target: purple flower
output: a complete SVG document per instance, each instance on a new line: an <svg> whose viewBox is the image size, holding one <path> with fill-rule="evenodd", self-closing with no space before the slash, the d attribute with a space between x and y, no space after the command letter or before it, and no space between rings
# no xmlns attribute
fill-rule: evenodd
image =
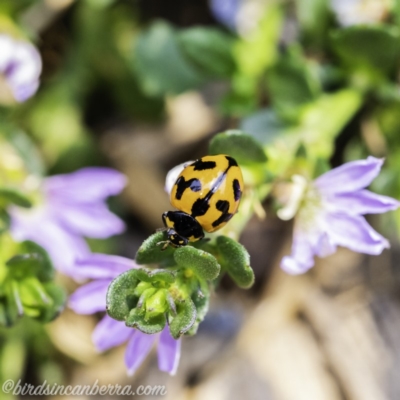
<svg viewBox="0 0 400 400"><path fill-rule="evenodd" d="M54 176L44 179L38 190L42 202L29 209L12 206L9 210L11 218L11 234L16 241L30 240L34 241L46 249L53 261L55 266L62 272L73 277L79 277L75 261L81 258L87 257L90 252L84 237L99 238L105 238L120 233L124 230L124 224L119 218L109 211L105 202L106 197L120 193L126 182L125 176L117 171L107 168L93 167L79 170L73 173Z"/></svg>
<svg viewBox="0 0 400 400"><path fill-rule="evenodd" d="M5 103L14 101L21 102L25 101L35 93L39 85L39 78L42 68L42 64L40 56L36 48L30 43L23 41L18 41L5 34L0 34L0 75L4 76L0 81L0 100Z"/></svg>
<svg viewBox="0 0 400 400"><path fill-rule="evenodd" d="M210 8L215 18L221 23L232 30L236 30L236 19L241 5L244 0L210 0Z"/></svg>
<svg viewBox="0 0 400 400"><path fill-rule="evenodd" d="M125 356L125 362L130 375L134 373L147 356L155 342L158 342L157 352L159 369L174 375L177 369L180 357L180 340L173 339L167 326L159 334L148 335L132 328L126 327L123 322L117 321L106 315L95 328L92 338L96 348L100 351L104 351L128 341ZM69 307L79 314L90 314L101 311L105 311L106 305L106 295L107 289L112 280L120 274L137 266L132 260L121 257L101 254L93 254L85 260L78 261L80 276L93 280L79 288L70 296Z"/></svg>
<svg viewBox="0 0 400 400"><path fill-rule="evenodd" d="M364 189L377 177L383 164L383 160L372 157L366 159L347 163L324 174L308 185L304 179L298 176L294 177L294 196L278 214L283 219L288 219L296 213L291 257L287 256L282 259L281 266L286 272L293 274L303 273L314 265L314 255L324 257L334 253L338 245L346 247L356 252L377 255L390 246L389 242L369 225L362 215L367 214L383 213L398 208L400 204L397 200L384 196L378 195Z"/></svg>

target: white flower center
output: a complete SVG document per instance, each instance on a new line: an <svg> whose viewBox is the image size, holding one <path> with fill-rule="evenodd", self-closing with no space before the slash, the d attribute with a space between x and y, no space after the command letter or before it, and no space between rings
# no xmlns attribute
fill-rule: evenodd
<svg viewBox="0 0 400 400"><path fill-rule="evenodd" d="M280 219L285 220L289 220L293 218L296 214L300 206L301 202L304 197L308 184L307 180L303 176L297 175L292 176L292 183L290 186L290 193L287 201L284 207L278 210L277 214Z"/></svg>
<svg viewBox="0 0 400 400"><path fill-rule="evenodd" d="M315 186L304 177L299 175L294 175L292 178L292 183L290 184L289 193L284 207L278 210L277 214L280 219L285 220L289 220L296 216L301 222L302 227L306 229L315 227L316 216L321 212L322 206L322 200L321 195Z"/></svg>
<svg viewBox="0 0 400 400"><path fill-rule="evenodd" d="M323 208L323 204L321 195L315 186L311 182L307 187L305 194L301 202L297 215L297 217L301 224L303 230L307 231L310 230L315 229L316 225L318 222L318 215L320 215Z"/></svg>

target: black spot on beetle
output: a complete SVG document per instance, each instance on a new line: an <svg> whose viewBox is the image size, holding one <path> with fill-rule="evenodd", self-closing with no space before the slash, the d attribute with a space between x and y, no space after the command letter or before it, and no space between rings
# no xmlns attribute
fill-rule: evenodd
<svg viewBox="0 0 400 400"><path fill-rule="evenodd" d="M228 212L230 206L228 201L224 200L219 200L216 205L217 209L222 212L221 216L211 224L213 227L217 227L221 224L227 222L232 218L233 214Z"/></svg>
<svg viewBox="0 0 400 400"><path fill-rule="evenodd" d="M239 181L236 179L234 179L233 182L233 192L235 201L239 201L241 197L242 192L240 186Z"/></svg>
<svg viewBox="0 0 400 400"><path fill-rule="evenodd" d="M227 161L228 159L229 167L235 166L239 166L238 165L235 159L229 156L226 156Z"/></svg>
<svg viewBox="0 0 400 400"><path fill-rule="evenodd" d="M177 187L176 196L175 196L177 200L181 200L183 194L186 189L189 188L194 192L197 192L201 190L201 182L197 179L194 178L187 181L185 180L183 176L182 176L177 180L176 185Z"/></svg>
<svg viewBox="0 0 400 400"><path fill-rule="evenodd" d="M192 206L191 212L191 216L195 218L196 217L205 215L209 208L209 203L208 196L205 197L207 198L200 198L195 201Z"/></svg>
<svg viewBox="0 0 400 400"><path fill-rule="evenodd" d="M216 208L224 214L228 212L229 208L229 201L223 200L218 200L217 205L216 203Z"/></svg>
<svg viewBox="0 0 400 400"><path fill-rule="evenodd" d="M196 161L191 165L193 166L195 171L201 171L209 169L212 169L216 167L216 162L212 161L203 161L200 159Z"/></svg>

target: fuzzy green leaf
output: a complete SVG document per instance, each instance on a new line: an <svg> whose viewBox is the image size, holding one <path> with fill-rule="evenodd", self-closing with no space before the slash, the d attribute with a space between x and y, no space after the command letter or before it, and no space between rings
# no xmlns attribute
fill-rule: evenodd
<svg viewBox="0 0 400 400"><path fill-rule="evenodd" d="M194 292L191 297L192 300L195 305L196 309L196 318L195 322L187 333L189 335L193 335L197 332L199 325L204 319L207 313L209 308L210 292L207 283L204 281L198 291Z"/></svg>
<svg viewBox="0 0 400 400"><path fill-rule="evenodd" d="M195 305L191 299L187 297L184 301L176 303L177 314L172 320L170 324L170 330L171 334L174 339L178 339L182 335L188 331L192 327L196 320L196 309Z"/></svg>
<svg viewBox="0 0 400 400"><path fill-rule="evenodd" d="M268 160L261 145L251 136L239 130L229 130L215 136L211 141L209 147L210 154L227 154L231 156L241 165L252 165L255 163L264 163Z"/></svg>
<svg viewBox="0 0 400 400"><path fill-rule="evenodd" d="M212 280L218 277L220 270L220 266L217 261L215 257L209 253L195 248L190 246L187 246L176 249L174 256L176 262L179 266L189 268L195 271L196 275L204 279L208 280Z"/></svg>
<svg viewBox="0 0 400 400"><path fill-rule="evenodd" d="M162 331L166 323L166 319L165 314L160 314L154 317L150 318L146 318L146 315L144 311L135 308L130 311L129 315L126 320L126 326L138 329L142 332L148 334L153 334Z"/></svg>
<svg viewBox="0 0 400 400"><path fill-rule="evenodd" d="M249 254L243 246L231 238L224 236L219 236L217 239L217 245L221 259L220 260L222 267L225 268L228 273L238 286L244 288L248 288L252 286L254 282L254 273L249 264L250 260Z"/></svg>
<svg viewBox="0 0 400 400"><path fill-rule="evenodd" d="M135 259L138 264L159 264L164 267L174 265L174 261L173 257L174 249L170 246L163 250L162 249L162 245L158 244L161 242L165 242L167 238L166 232L159 231L155 233L145 240L139 249L136 254Z"/></svg>
<svg viewBox="0 0 400 400"><path fill-rule="evenodd" d="M128 316L131 310L136 306L138 298L135 294L135 289L139 281L137 274L137 270L129 270L120 275L112 281L108 289L106 297L107 313L113 318L117 320L125 320Z"/></svg>
<svg viewBox="0 0 400 400"><path fill-rule="evenodd" d="M137 272L137 276L140 281L148 282L152 283L158 281L163 281L167 283L173 283L175 280L175 273L172 271L161 269L138 269Z"/></svg>

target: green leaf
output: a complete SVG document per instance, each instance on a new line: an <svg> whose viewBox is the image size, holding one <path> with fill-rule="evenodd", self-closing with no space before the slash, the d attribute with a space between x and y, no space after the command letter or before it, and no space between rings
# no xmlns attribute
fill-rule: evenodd
<svg viewBox="0 0 400 400"><path fill-rule="evenodd" d="M41 314L36 318L40 321L45 323L50 322L56 318L63 310L65 306L67 299L67 295L64 289L52 282L48 282L43 285L44 289L51 300L50 304L46 305L42 310L41 308Z"/></svg>
<svg viewBox="0 0 400 400"><path fill-rule="evenodd" d="M106 299L106 307L108 315L117 320L125 320L128 316L131 310L136 306L138 298L135 294L135 289L139 281L137 274L137 270L129 270L115 278L111 283L108 289Z"/></svg>
<svg viewBox="0 0 400 400"><path fill-rule="evenodd" d="M174 261L173 256L174 250L170 245L164 250L162 250L162 245L158 244L167 240L167 236L165 232L160 231L155 233L145 240L141 246L136 254L135 259L138 264L159 264L164 267L170 266L174 265Z"/></svg>
<svg viewBox="0 0 400 400"><path fill-rule="evenodd" d="M13 125L1 121L2 123L0 127L1 132L4 132L6 138L12 145L22 159L24 164L31 173L35 175L40 176L44 175L45 168L41 157L35 145L30 137L24 132L17 127Z"/></svg>
<svg viewBox="0 0 400 400"><path fill-rule="evenodd" d="M41 306L45 306L51 303L51 299L49 298L42 285L35 277L28 277L18 282L18 288L21 300L24 307L33 307L37 308Z"/></svg>
<svg viewBox="0 0 400 400"><path fill-rule="evenodd" d="M170 25L165 22L154 22L150 28L141 32L138 37L136 43L133 64L143 89L147 94L155 96L163 96L167 94L177 94L187 90L195 88L202 83L203 78L196 70L186 59L179 45L177 35L174 29Z"/></svg>
<svg viewBox="0 0 400 400"><path fill-rule="evenodd" d="M196 318L195 322L192 326L187 332L188 335L193 335L197 332L199 325L204 319L207 313L209 308L210 292L207 283L203 282L198 290L193 293L191 297L192 300L195 305L196 309Z"/></svg>
<svg viewBox="0 0 400 400"><path fill-rule="evenodd" d="M307 61L297 47L293 47L271 68L267 71L267 84L273 105L279 114L286 119L290 120L294 120L298 119L300 112L300 107L315 100L321 92L320 83L311 69Z"/></svg>
<svg viewBox="0 0 400 400"><path fill-rule="evenodd" d="M17 189L9 187L3 187L1 188L0 189L0 203L1 203L5 204L3 205L14 204L18 206L26 208L30 208L32 205L31 201L22 193Z"/></svg>
<svg viewBox="0 0 400 400"><path fill-rule="evenodd" d="M5 232L9 229L11 220L9 214L4 210L0 210L0 234L1 234Z"/></svg>
<svg viewBox="0 0 400 400"><path fill-rule="evenodd" d="M399 60L400 54L400 28L386 25L369 25L367 26L355 26L335 31L332 35L332 44L333 48L344 64L353 69L372 70L385 74L393 71Z"/></svg>
<svg viewBox="0 0 400 400"><path fill-rule="evenodd" d="M89 141L83 121L83 110L73 91L77 82L72 83L68 81L67 77L63 75L62 78L55 81L47 89L42 91L35 96L35 100L23 117L28 123L33 136L40 142L42 152L45 154L47 163L54 164L63 153L73 147L77 149L81 147L83 143ZM75 163L76 155L81 156L75 153L69 160L70 163ZM84 86L80 84L80 89Z"/></svg>
<svg viewBox="0 0 400 400"><path fill-rule="evenodd" d="M37 277L42 282L47 282L54 279L55 271L50 259L46 251L42 247L31 241L26 241L21 243L21 250L24 254L18 254L7 261L6 264L9 268L10 274L16 279L22 279L28 275L32 276L33 275Z"/></svg>
<svg viewBox="0 0 400 400"><path fill-rule="evenodd" d="M233 157L237 161L239 165L254 165L254 163L264 163L268 160L261 145L251 136L241 131L235 130L229 130L225 132L217 134L210 142L209 149L210 154L227 154Z"/></svg>
<svg viewBox="0 0 400 400"><path fill-rule="evenodd" d="M52 262L48 254L41 246L34 242L28 240L21 243L23 251L29 253L33 253L37 255L37 260L39 264L37 277L41 282L45 282L52 281L55 276L55 270L53 266Z"/></svg>
<svg viewBox="0 0 400 400"><path fill-rule="evenodd" d="M14 256L6 262L6 266L10 267L9 271L11 276L15 279L19 280L29 276L35 275L39 272L37 268L39 264L38 261L38 254L34 253L30 253L28 254L21 254Z"/></svg>
<svg viewBox="0 0 400 400"><path fill-rule="evenodd" d="M142 311L135 308L130 311L129 315L126 320L126 326L138 329L142 332L148 334L153 334L162 331L166 323L166 319L165 314L160 314L154 317L150 318L146 318L146 314Z"/></svg>
<svg viewBox="0 0 400 400"><path fill-rule="evenodd" d="M140 269L136 270L136 277L141 281L154 283L152 282L155 282L160 281L168 283L173 283L175 280L175 273L172 271L161 269Z"/></svg>
<svg viewBox="0 0 400 400"><path fill-rule="evenodd" d="M193 269L196 274L200 278L208 280L212 280L218 277L220 270L220 266L214 256L209 253L202 250L197 249L191 246L187 246L176 249L174 256L176 262L180 267Z"/></svg>
<svg viewBox="0 0 400 400"><path fill-rule="evenodd" d="M174 339L178 339L182 335L188 331L192 327L196 320L196 309L195 305L191 299L188 298L181 302L177 302L176 305L177 314L170 323L170 330L171 334Z"/></svg>
<svg viewBox="0 0 400 400"><path fill-rule="evenodd" d="M248 288L252 286L254 282L254 274L249 264L250 262L250 256L243 246L231 238L224 236L219 236L217 239L217 245L220 255L221 266L225 269L238 286L244 288Z"/></svg>
<svg viewBox="0 0 400 400"><path fill-rule="evenodd" d="M233 75L231 92L225 97L222 103L222 108L225 113L231 116L242 116L254 111L257 108L259 99L263 94L261 90L260 80L266 69L274 63L278 55L278 48L277 44L281 35L283 15L281 5L272 3L265 8L265 13L257 24L257 28L237 41L233 49L233 53L237 68L237 72Z"/></svg>
<svg viewBox="0 0 400 400"><path fill-rule="evenodd" d="M255 113L243 119L242 120L239 127L241 130L249 134L257 140L260 144L265 145L270 144L282 134L283 130L287 128L287 125L277 117L275 111L270 108L266 108L258 111Z"/></svg>
<svg viewBox="0 0 400 400"><path fill-rule="evenodd" d="M305 107L301 120L301 126L298 128L299 136L306 146L309 154L327 158L331 156L334 140L343 128L356 113L360 107L363 99L359 91L348 89L344 89L332 94L326 94L322 96L315 102Z"/></svg>
<svg viewBox="0 0 400 400"><path fill-rule="evenodd" d="M329 0L302 0L295 3L297 11L297 15L301 30L306 42L312 44L310 45L321 47L324 43L326 39L328 30L330 9Z"/></svg>
<svg viewBox="0 0 400 400"><path fill-rule="evenodd" d="M5 327L9 326L9 322L8 320L6 304L5 305L4 299L1 299L0 297L0 327Z"/></svg>
<svg viewBox="0 0 400 400"><path fill-rule="evenodd" d="M281 26L283 18L283 14L280 5L270 5L265 9L265 14L258 23L257 29L237 42L234 49L234 54L240 71L245 75L253 77L258 77L264 72L266 68L273 64L277 56L278 47L277 43L281 34Z"/></svg>
<svg viewBox="0 0 400 400"><path fill-rule="evenodd" d="M232 53L233 38L219 29L207 27L195 27L181 31L178 35L178 40L182 50L187 59L195 65L205 76L228 77L233 73L235 66Z"/></svg>
<svg viewBox="0 0 400 400"><path fill-rule="evenodd" d="M6 307L8 327L14 324L18 318L23 316L24 312L19 292L17 283L11 280L7 282L5 289L5 295Z"/></svg>

